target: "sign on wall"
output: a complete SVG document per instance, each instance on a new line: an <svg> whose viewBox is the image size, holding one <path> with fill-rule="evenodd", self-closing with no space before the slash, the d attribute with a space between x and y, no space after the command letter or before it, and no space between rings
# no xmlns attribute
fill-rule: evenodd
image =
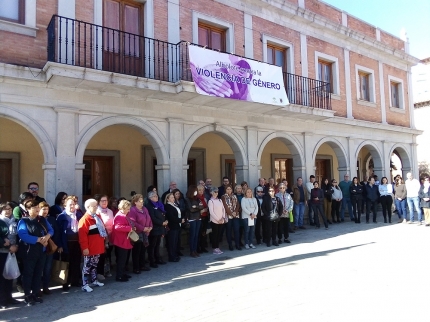
<svg viewBox="0 0 430 322"><path fill-rule="evenodd" d="M284 106L289 104L284 85L282 69L278 66L262 63L233 55L202 48L197 46L189 45L189 52L190 66L197 93L204 95L235 99L239 100Z"/></svg>

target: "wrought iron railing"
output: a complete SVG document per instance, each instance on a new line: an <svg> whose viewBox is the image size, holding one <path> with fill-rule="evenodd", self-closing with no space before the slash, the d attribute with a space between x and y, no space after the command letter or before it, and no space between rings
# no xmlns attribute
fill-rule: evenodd
<svg viewBox="0 0 430 322"><path fill-rule="evenodd" d="M48 42L48 61L62 63L82 67L107 71L175 83L181 80L188 81L193 81L189 65L188 47L190 43L183 41L175 44L130 33L82 21L54 15L47 28ZM288 73L284 73L284 83L290 103L300 105L331 110L330 84L325 82Z"/></svg>

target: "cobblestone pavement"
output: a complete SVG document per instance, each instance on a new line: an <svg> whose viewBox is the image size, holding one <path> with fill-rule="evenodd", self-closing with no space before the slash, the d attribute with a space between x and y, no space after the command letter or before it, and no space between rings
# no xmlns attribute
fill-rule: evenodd
<svg viewBox="0 0 430 322"><path fill-rule="evenodd" d="M204 254L197 259L186 256L178 263L171 263L133 277L128 283L118 283L109 278L104 287L97 288L91 293L84 293L76 288L71 288L69 294L64 294L61 289L55 289L52 295L44 296L45 303L29 307L14 307L0 312L0 321L79 321L231 321L325 321L429 321L426 298L430 288L424 273L429 267L430 227L420 226L416 224L356 224L348 221L341 224L331 224L329 230L309 228L290 235L292 243L269 248L261 244L256 250L228 251L225 246L223 255Z"/></svg>

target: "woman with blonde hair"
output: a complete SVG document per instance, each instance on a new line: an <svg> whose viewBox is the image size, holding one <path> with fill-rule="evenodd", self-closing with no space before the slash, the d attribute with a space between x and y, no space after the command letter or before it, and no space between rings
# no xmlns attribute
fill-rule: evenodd
<svg viewBox="0 0 430 322"><path fill-rule="evenodd" d="M245 249L253 249L257 248L253 245L253 238L255 226L255 219L259 211L259 204L253 196L252 189L248 188L245 192L245 196L242 198L241 203L242 220L244 229L244 235Z"/></svg>

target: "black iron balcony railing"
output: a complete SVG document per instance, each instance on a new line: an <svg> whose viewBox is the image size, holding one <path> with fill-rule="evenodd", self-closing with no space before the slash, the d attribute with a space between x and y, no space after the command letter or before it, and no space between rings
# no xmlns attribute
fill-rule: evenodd
<svg viewBox="0 0 430 322"><path fill-rule="evenodd" d="M101 70L175 83L181 80L188 81L193 81L189 65L188 42L182 41L175 44L82 21L54 15L47 28L48 40L48 61ZM325 82L288 73L284 73L284 82L290 103L300 105L331 110L330 84Z"/></svg>

